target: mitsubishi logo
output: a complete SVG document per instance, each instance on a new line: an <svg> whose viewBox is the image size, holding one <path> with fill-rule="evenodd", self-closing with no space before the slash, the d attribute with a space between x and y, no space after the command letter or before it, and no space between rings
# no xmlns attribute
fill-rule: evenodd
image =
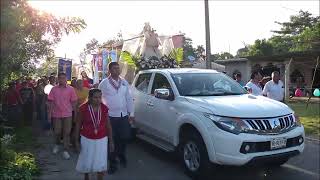
<svg viewBox="0 0 320 180"><path fill-rule="evenodd" d="M277 130L280 129L281 129L280 122L277 120L273 120L273 126L274 124L273 129Z"/></svg>

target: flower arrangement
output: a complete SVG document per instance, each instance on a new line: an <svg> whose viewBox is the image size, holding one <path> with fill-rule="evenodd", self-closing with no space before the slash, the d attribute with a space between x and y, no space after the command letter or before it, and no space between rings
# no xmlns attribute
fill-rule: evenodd
<svg viewBox="0 0 320 180"><path fill-rule="evenodd" d="M182 61L183 57L183 49L181 48L176 48L178 49L173 49L169 55L165 55L159 58L155 56L152 56L148 58L141 57L141 55L137 56L132 55L128 52L124 50L121 54L121 59L125 61L130 66L135 67L138 71L141 70L151 69L166 68L178 68L180 65Z"/></svg>
<svg viewBox="0 0 320 180"><path fill-rule="evenodd" d="M179 67L179 66L176 61L176 60L165 55L160 58L153 56L149 57L148 59L140 58L136 63L136 67L140 70L150 69L167 68L175 68Z"/></svg>

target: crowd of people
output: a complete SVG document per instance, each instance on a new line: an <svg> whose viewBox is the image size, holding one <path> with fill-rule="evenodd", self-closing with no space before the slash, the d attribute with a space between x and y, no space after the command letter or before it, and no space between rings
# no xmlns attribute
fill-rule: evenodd
<svg viewBox="0 0 320 180"><path fill-rule="evenodd" d="M66 73L52 74L48 77L44 76L37 80L37 82L29 78L17 80L9 83L9 87L6 91L3 104L5 104L8 119L14 126L30 126L36 119L40 122L43 129L49 136L53 130L54 143L52 153L57 155L61 149L62 143L62 156L65 160L70 158L70 147L73 147L79 154L76 170L85 174L84 178L89 180L89 173L93 172L97 173L98 179L102 179L105 171L111 174L116 172L118 168L118 161L123 168L127 167L126 147L131 135L131 131L130 124L134 121L133 104L133 99L130 89L129 83L124 79L120 77L120 68L118 63L113 62L108 65L109 71L109 77L94 85L93 81L87 76L86 72L81 72L81 79L73 78L68 86ZM271 78L265 77L264 79L259 72L252 72L250 81L246 84L241 81L241 74L235 74L234 78L241 86L246 87L249 92L254 95L263 95L275 100L283 102L284 98L284 86L279 77L279 72L272 72Z"/></svg>
<svg viewBox="0 0 320 180"><path fill-rule="evenodd" d="M93 172L97 173L97 178L102 180L105 170L110 174L117 172L119 161L121 166L125 168L127 165L126 150L126 146L131 136L131 124L134 120L133 105L133 98L130 91L130 85L126 80L120 77L120 68L118 62L112 62L108 65L109 71L109 77L96 84L87 76L86 72L81 72L81 79L73 78L69 86L67 82L66 73L52 74L48 77L44 76L37 80L37 82L29 78L21 79L9 83L9 87L4 94L3 104L5 107L8 121L14 126L29 126L34 122L40 122L45 132L49 135L53 132L54 141L52 153L57 155L61 150L63 159L70 159L70 151L72 147L79 153L76 170L85 174L84 178L89 180L89 173Z"/></svg>
<svg viewBox="0 0 320 180"><path fill-rule="evenodd" d="M272 72L271 77L267 76L266 77L262 77L261 73L259 71L255 71L251 73L250 80L245 84L241 79L241 74L237 72L234 76L234 80L238 82L241 86L245 87L248 91L250 93L257 96L262 95L270 98L277 101L284 102L284 92L285 92L283 83L280 79L280 75L278 71L276 71Z"/></svg>

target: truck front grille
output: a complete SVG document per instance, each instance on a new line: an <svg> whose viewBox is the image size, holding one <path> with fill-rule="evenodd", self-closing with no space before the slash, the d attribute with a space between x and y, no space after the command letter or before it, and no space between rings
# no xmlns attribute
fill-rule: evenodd
<svg viewBox="0 0 320 180"><path fill-rule="evenodd" d="M289 129L295 126L296 123L294 118L293 115L288 115L282 117L266 119L245 119L243 120L250 129L251 130L260 132L271 133L278 133L285 130Z"/></svg>

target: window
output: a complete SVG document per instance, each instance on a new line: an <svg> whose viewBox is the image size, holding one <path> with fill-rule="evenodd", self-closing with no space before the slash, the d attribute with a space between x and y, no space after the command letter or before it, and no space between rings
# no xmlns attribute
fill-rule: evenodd
<svg viewBox="0 0 320 180"><path fill-rule="evenodd" d="M230 95L238 95L246 93L244 89L236 82L227 76L221 73L183 73L179 74L173 74L172 77L178 89L180 95L185 96L209 96Z"/></svg>
<svg viewBox="0 0 320 180"><path fill-rule="evenodd" d="M135 87L140 91L145 92L143 93L147 93L150 80L152 74L150 73L143 73L145 74L140 74L138 78L136 84L135 82Z"/></svg>
<svg viewBox="0 0 320 180"><path fill-rule="evenodd" d="M151 94L154 94L154 90L157 89L164 88L169 89L171 88L170 84L165 76L161 74L157 73L156 74L154 80L154 82L152 88Z"/></svg>

